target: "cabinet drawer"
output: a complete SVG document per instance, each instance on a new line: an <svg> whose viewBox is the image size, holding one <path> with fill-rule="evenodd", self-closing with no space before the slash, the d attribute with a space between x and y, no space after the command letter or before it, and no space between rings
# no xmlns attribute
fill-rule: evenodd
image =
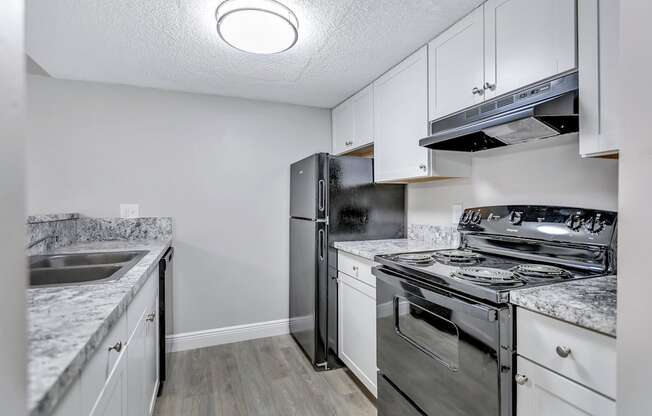
<svg viewBox="0 0 652 416"><path fill-rule="evenodd" d="M122 316L101 342L94 354L82 372L81 379L81 410L84 415L89 414L105 385L119 358L123 354L127 341L127 326L126 313ZM115 346L119 341L122 347L121 351L109 350L110 347Z"/></svg>
<svg viewBox="0 0 652 416"><path fill-rule="evenodd" d="M371 271L373 262L367 259L344 252L338 251L338 269L339 271L357 279L373 287L376 287L376 280Z"/></svg>
<svg viewBox="0 0 652 416"><path fill-rule="evenodd" d="M555 416L559 415L570 416L616 416L616 403L609 399L521 357L517 357L518 374L522 381L516 384L516 416Z"/></svg>
<svg viewBox="0 0 652 416"><path fill-rule="evenodd" d="M616 399L616 339L523 309L517 308L517 354L522 356L612 398ZM557 352L558 347L570 349L570 353L565 358Z"/></svg>
<svg viewBox="0 0 652 416"><path fill-rule="evenodd" d="M133 333L141 317L149 307L157 293L158 285L158 266L149 276L147 280L136 295L135 297L129 305L127 311L127 324L129 337Z"/></svg>

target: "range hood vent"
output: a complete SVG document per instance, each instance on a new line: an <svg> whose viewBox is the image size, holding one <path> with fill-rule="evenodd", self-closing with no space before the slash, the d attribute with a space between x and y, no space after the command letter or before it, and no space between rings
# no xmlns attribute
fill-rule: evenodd
<svg viewBox="0 0 652 416"><path fill-rule="evenodd" d="M579 126L578 113L578 75L576 72L529 87L494 99L430 123L430 136L419 141L420 146L440 150L474 152L519 143L527 142L578 131Z"/></svg>

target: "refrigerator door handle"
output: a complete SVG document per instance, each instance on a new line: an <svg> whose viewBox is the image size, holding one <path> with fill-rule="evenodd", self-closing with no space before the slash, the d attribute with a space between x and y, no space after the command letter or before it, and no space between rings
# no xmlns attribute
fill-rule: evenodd
<svg viewBox="0 0 652 416"><path fill-rule="evenodd" d="M325 247L325 232L322 228L320 231L319 229L319 256L320 260L324 261Z"/></svg>
<svg viewBox="0 0 652 416"><path fill-rule="evenodd" d="M318 194L319 192L318 201L318 205L319 211L324 211L325 207L325 181L323 180L319 180L318 183Z"/></svg>

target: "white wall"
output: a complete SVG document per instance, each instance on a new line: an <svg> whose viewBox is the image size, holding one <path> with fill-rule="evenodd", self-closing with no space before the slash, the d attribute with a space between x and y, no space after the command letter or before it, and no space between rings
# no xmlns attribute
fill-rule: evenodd
<svg viewBox="0 0 652 416"><path fill-rule="evenodd" d="M577 135L568 135L536 143L517 145L476 153L473 158L472 178L454 179L408 185L408 223L449 225L452 221L452 204L460 203L465 207L490 205L525 204L560 205L615 210L618 206L618 164L617 160L593 159L582 159L579 155Z"/></svg>
<svg viewBox="0 0 652 416"><path fill-rule="evenodd" d="M330 147L330 110L202 95L165 92L157 90L57 80L31 75L28 79L28 105L29 137L27 151L27 201L29 213L65 212L72 211L94 216L119 216L119 203L139 203L141 216L173 216L175 221L175 239L174 332L178 333L287 318L288 314L288 255L289 164L314 152L328 151Z"/></svg>
<svg viewBox="0 0 652 416"><path fill-rule="evenodd" d="M2 234L0 241L0 263L2 267L2 287L0 291L0 333L4 339L0 351L0 401L3 415L23 415L26 411L26 320L25 291L26 279L24 213L23 149L24 145L24 51L23 43L24 19L23 0L4 0L0 12L0 135L0 227Z"/></svg>
<svg viewBox="0 0 652 416"><path fill-rule="evenodd" d="M650 380L652 373L652 319L650 315L650 298L652 294L652 275L650 267L652 224L650 208L652 204L651 186L652 174L652 140L649 123L652 119L652 108L646 95L641 93L641 83L649 79L652 68L652 50L649 45L652 34L652 28L649 19L652 14L652 3L648 0L621 0L621 65L626 71L621 90L623 136L620 155L619 264L618 289L618 379L617 402L619 416L634 416L650 414L652 407Z"/></svg>

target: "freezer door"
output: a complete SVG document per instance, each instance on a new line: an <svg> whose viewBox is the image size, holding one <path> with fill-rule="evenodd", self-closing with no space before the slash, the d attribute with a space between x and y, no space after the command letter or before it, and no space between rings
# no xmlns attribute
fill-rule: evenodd
<svg viewBox="0 0 652 416"><path fill-rule="evenodd" d="M327 187L325 171L326 161L326 154L316 154L291 165L290 192L290 216L295 218L316 219L324 219L326 216L326 197Z"/></svg>
<svg viewBox="0 0 652 416"><path fill-rule="evenodd" d="M329 237L331 242L339 241L405 238L405 185L395 184L373 184L373 160L365 157L329 157L329 194L328 201L329 227Z"/></svg>
<svg viewBox="0 0 652 416"><path fill-rule="evenodd" d="M290 218L290 332L314 365L323 361L325 356L325 345L327 328L324 298L320 299L320 292L323 298L326 292L321 287L327 279L326 227L324 223L307 220Z"/></svg>

